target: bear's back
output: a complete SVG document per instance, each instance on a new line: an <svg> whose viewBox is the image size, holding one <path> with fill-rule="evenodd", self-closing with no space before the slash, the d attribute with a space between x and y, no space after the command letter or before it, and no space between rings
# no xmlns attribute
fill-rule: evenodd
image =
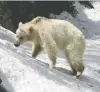
<svg viewBox="0 0 100 92"><path fill-rule="evenodd" d="M47 32L51 30L51 31L55 31L52 33L55 34L55 35L59 33L60 35L60 33L63 34L63 33L67 36L69 36L69 34L73 36L82 36L83 35L81 31L74 25L70 22L65 20L55 19L50 19L43 17L39 16L35 18L31 21L36 25L38 25L38 28L41 29L39 30L44 29L43 32L47 31L45 32L49 33Z"/></svg>
<svg viewBox="0 0 100 92"><path fill-rule="evenodd" d="M73 24L70 22L65 20L55 19L50 19L50 21L52 25L53 26L58 27L58 29L63 29L61 28L65 29L64 32L67 32L68 34L68 32L76 36L78 35L82 36L80 35L83 35L81 31ZM58 30L60 31L62 30ZM63 30L62 31L63 33Z"/></svg>

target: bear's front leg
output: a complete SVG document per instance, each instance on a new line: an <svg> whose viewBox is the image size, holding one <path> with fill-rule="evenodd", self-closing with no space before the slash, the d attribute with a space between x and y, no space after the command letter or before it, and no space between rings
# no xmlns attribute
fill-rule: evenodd
<svg viewBox="0 0 100 92"><path fill-rule="evenodd" d="M56 45L54 41L49 38L51 37L47 37L46 39L45 37L44 48L45 50L48 55L48 56L50 60L49 67L50 69L54 67L55 67L56 61Z"/></svg>
<svg viewBox="0 0 100 92"><path fill-rule="evenodd" d="M54 50L52 50L48 49L47 52L48 56L50 60L49 67L51 70L54 66L55 68L56 60L56 55Z"/></svg>
<svg viewBox="0 0 100 92"><path fill-rule="evenodd" d="M56 61L56 57L51 55L48 55L50 59L49 67L51 70L54 66L55 68Z"/></svg>
<svg viewBox="0 0 100 92"><path fill-rule="evenodd" d="M34 47L34 51L32 46L32 57L36 58L39 53L41 52L42 48L40 45L41 44L35 44Z"/></svg>

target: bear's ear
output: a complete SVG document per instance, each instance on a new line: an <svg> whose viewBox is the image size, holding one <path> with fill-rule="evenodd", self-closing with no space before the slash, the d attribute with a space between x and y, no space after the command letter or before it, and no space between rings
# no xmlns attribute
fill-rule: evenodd
<svg viewBox="0 0 100 92"><path fill-rule="evenodd" d="M33 29L32 25L29 30L30 33L32 33Z"/></svg>
<svg viewBox="0 0 100 92"><path fill-rule="evenodd" d="M20 21L18 26L21 27L23 25L22 21L21 23Z"/></svg>
<svg viewBox="0 0 100 92"><path fill-rule="evenodd" d="M27 36L30 36L32 34L33 28L31 26L27 32L26 31Z"/></svg>

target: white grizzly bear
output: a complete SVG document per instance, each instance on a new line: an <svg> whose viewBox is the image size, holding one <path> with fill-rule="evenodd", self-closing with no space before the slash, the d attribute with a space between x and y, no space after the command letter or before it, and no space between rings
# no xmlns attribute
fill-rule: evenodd
<svg viewBox="0 0 100 92"><path fill-rule="evenodd" d="M64 52L66 57L68 60L70 66L73 72L76 76L77 77L79 77L82 73L84 69L83 58L84 51L85 47L85 40L84 36L81 31L77 28L71 23L67 21L55 19L48 19L44 17L36 17L31 21L24 24L21 22L20 21L19 26L16 32L16 36L18 39L14 45L17 47L22 44L29 41L33 43L34 45L34 50L32 50L32 57L36 57L39 54L40 50L41 52L44 48L46 52L47 53L49 58L50 58L50 62L49 66L52 67L56 64L56 53L59 49L60 50Z"/></svg>

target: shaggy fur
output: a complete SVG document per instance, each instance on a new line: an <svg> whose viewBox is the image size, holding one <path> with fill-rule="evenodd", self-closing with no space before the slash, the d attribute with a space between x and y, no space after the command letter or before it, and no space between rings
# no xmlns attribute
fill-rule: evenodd
<svg viewBox="0 0 100 92"><path fill-rule="evenodd" d="M18 39L16 42L15 46L19 46L19 45L24 43L30 41L34 44L34 49L32 51L32 57L37 57L37 55L43 50L41 49L45 49L46 53L47 53L49 58L50 58L50 68L54 67L54 66L56 63L56 53L58 50L62 50L65 54L65 55L68 60L70 66L73 72L77 77L81 75L84 69L83 58L84 51L85 47L85 40L84 36L81 31L77 28L71 23L67 21L55 19L48 19L44 17L36 17L31 21L24 24L20 22L19 25L19 26L16 32L16 35Z"/></svg>

